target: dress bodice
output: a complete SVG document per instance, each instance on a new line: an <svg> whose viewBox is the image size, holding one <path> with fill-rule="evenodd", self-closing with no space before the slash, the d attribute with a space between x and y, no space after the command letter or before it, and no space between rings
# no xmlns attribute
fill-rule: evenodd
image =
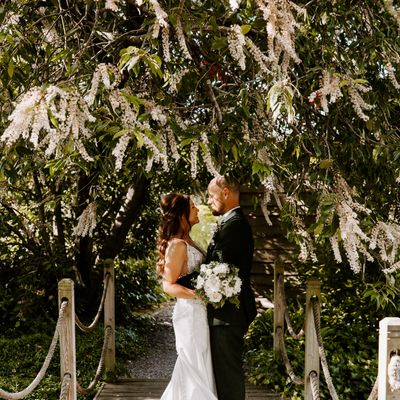
<svg viewBox="0 0 400 400"><path fill-rule="evenodd" d="M187 242L187 247L188 265L187 263L188 274L192 273L195 270L203 263L205 256L200 250L193 246L188 243Z"/></svg>

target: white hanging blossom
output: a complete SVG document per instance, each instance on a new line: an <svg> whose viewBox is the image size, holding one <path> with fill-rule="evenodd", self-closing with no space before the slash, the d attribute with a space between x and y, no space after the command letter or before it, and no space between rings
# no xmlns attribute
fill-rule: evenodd
<svg viewBox="0 0 400 400"><path fill-rule="evenodd" d="M149 0L152 5L156 16L156 20L153 26L152 31L152 37L156 39L159 35L159 31L161 27L162 33L162 45L163 49L164 61L169 62L171 59L170 52L169 29L169 25L167 21L168 15L161 7L157 0Z"/></svg>
<svg viewBox="0 0 400 400"><path fill-rule="evenodd" d="M78 220L78 223L74 230L74 234L77 236L83 237L87 236L92 237L93 232L96 226L97 206L95 202L91 202L85 209L82 213Z"/></svg>
<svg viewBox="0 0 400 400"><path fill-rule="evenodd" d="M187 46L185 37L180 17L177 17L176 24L176 28L175 28L178 40L178 42L186 58L190 60L192 59L192 57L189 51Z"/></svg>
<svg viewBox="0 0 400 400"><path fill-rule="evenodd" d="M343 96L340 87L340 76L337 74L332 74L325 70L322 72L321 87L317 90L311 93L308 98L309 102L317 108L321 107L325 113L329 113L328 103L335 103L337 99ZM329 95L329 100L327 99Z"/></svg>
<svg viewBox="0 0 400 400"><path fill-rule="evenodd" d="M215 177L220 176L220 174L216 169L214 165L210 151L208 145L209 144L207 134L203 131L201 134L202 144L203 154L203 158L207 168L210 173Z"/></svg>
<svg viewBox="0 0 400 400"><path fill-rule="evenodd" d="M374 227L371 232L371 237L369 247L371 250L378 249L381 260L389 266L382 271L385 273L392 273L400 269L399 253L400 233L400 226L392 221L386 223L380 220Z"/></svg>
<svg viewBox="0 0 400 400"><path fill-rule="evenodd" d="M238 64L243 71L246 67L245 64L245 60L244 47L246 42L243 34L239 25L235 24L230 29L227 36L228 45L230 53L233 59L238 62Z"/></svg>
<svg viewBox="0 0 400 400"><path fill-rule="evenodd" d="M286 71L290 58L296 63L302 62L295 51L295 31L300 26L293 15L293 11L304 17L306 14L306 10L291 1L285 0L275 1L277 0L256 0L256 5L261 12L265 21L267 22L268 45L269 59L278 67L280 58L285 65L281 70ZM281 58L281 53L284 56Z"/></svg>
<svg viewBox="0 0 400 400"><path fill-rule="evenodd" d="M359 80L355 80L349 76L341 76L337 74L332 74L327 71L323 71L320 88L310 94L308 98L309 102L317 108L321 107L325 113L329 112L328 103L335 103L337 99L343 96L341 86L346 87L353 107L356 113L362 120L366 121L370 118L364 114L364 110L369 110L373 108L372 106L364 101L360 93L365 93L371 90L371 87L361 84Z"/></svg>
<svg viewBox="0 0 400 400"><path fill-rule="evenodd" d="M166 82L169 86L169 92L173 94L178 92L178 86L182 79L184 75L186 75L189 71L189 69L185 68L184 69L180 69L175 71L173 74L165 73L164 74L164 78Z"/></svg>
<svg viewBox="0 0 400 400"><path fill-rule="evenodd" d="M400 90L400 83L397 81L395 73L395 70L391 62L388 62L385 67L388 74L389 79L393 85L396 89Z"/></svg>
<svg viewBox="0 0 400 400"><path fill-rule="evenodd" d="M119 1L121 0L106 0L105 3L104 9L109 9L115 12L119 10Z"/></svg>
<svg viewBox="0 0 400 400"><path fill-rule="evenodd" d="M143 103L145 107L145 111L150 114L151 118L156 121L158 121L163 127L167 122L168 118L166 114L164 112L161 106L160 106L149 100L142 100L142 104Z"/></svg>
<svg viewBox="0 0 400 400"><path fill-rule="evenodd" d="M0 138L8 147L12 146L18 139L29 139L35 149L43 148L46 155L53 155L57 150L62 151L62 146L72 141L78 151L83 158L88 161L93 161L84 147L83 140L91 138L91 132L86 126L86 122L94 122L95 118L90 113L86 103L76 88L71 88L67 91L55 86L50 86L44 89L37 87L31 89L22 97L20 102L16 106L12 114L8 118L11 122ZM49 113L57 120L58 126L56 127L51 123Z"/></svg>
<svg viewBox="0 0 400 400"><path fill-rule="evenodd" d="M114 149L113 148L112 154L115 158L115 167L116 171L119 171L122 167L123 159L131 137L131 135L130 131L126 130L122 136L120 137L118 142Z"/></svg>
<svg viewBox="0 0 400 400"><path fill-rule="evenodd" d="M171 60L170 50L169 31L169 27L168 25L164 27L162 27L162 42L164 61L166 62L170 62Z"/></svg>
<svg viewBox="0 0 400 400"><path fill-rule="evenodd" d="M396 21L398 25L398 26L400 30L400 7L398 7L394 6L393 1L394 0L383 0L384 5L386 9L392 16Z"/></svg>
<svg viewBox="0 0 400 400"><path fill-rule="evenodd" d="M337 231L334 235L329 238L334 255L334 257L337 263L342 263L342 259L340 251L339 244L338 236Z"/></svg>
<svg viewBox="0 0 400 400"><path fill-rule="evenodd" d="M196 139L192 141L190 147L190 154L191 172L191 176L194 180L197 176L197 171L198 151L199 143Z"/></svg>
<svg viewBox="0 0 400 400"><path fill-rule="evenodd" d="M245 36L245 40L246 46L255 61L258 65L260 69L263 73L267 73L270 72L268 65L270 62L269 58L263 54L259 47L255 45L253 41L249 38Z"/></svg>
<svg viewBox="0 0 400 400"><path fill-rule="evenodd" d="M241 0L229 0L229 5L232 11L233 12L237 11L239 7L240 1Z"/></svg>
<svg viewBox="0 0 400 400"><path fill-rule="evenodd" d="M84 98L90 107L94 102L95 97L97 93L100 82L102 82L106 89L111 90L115 88L120 82L121 76L117 68L113 65L109 64L101 63L96 68L93 74L92 78L90 91L88 93ZM114 77L114 81L112 84L110 81L110 71Z"/></svg>
<svg viewBox="0 0 400 400"><path fill-rule="evenodd" d="M369 214L371 211L364 206L358 203L353 200L352 191L345 180L339 176L336 179L336 198L334 206L339 219L340 236L343 242L343 246L345 250L348 261L352 270L356 273L361 272L361 267L359 253L363 254L369 261L373 261L373 258L367 250L365 243L369 243L369 239L360 227L357 212L363 212ZM333 249L334 253L338 249ZM334 258L338 259L337 254Z"/></svg>
<svg viewBox="0 0 400 400"><path fill-rule="evenodd" d="M353 108L358 116L364 121L368 121L369 117L363 112L366 110L372 110L373 106L365 102L359 93L365 93L371 90L371 88L363 85L348 77L349 82L348 91Z"/></svg>
<svg viewBox="0 0 400 400"><path fill-rule="evenodd" d="M264 216L268 224L268 225L272 226L272 222L269 217L270 213L268 209L268 205L271 199L271 193L274 197L277 205L279 209L282 209L282 204L279 197L279 192L283 194L283 188L279 184L275 175L272 171L262 182L264 189L263 197L261 201L261 208Z"/></svg>
<svg viewBox="0 0 400 400"><path fill-rule="evenodd" d="M170 128L167 128L167 133L168 141L170 148L172 152L172 158L176 161L178 161L180 159L180 155L179 153L177 144L174 133Z"/></svg>

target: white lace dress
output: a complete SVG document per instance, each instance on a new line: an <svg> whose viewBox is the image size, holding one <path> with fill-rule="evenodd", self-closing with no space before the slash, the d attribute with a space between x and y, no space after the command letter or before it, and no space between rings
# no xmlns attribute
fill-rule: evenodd
<svg viewBox="0 0 400 400"><path fill-rule="evenodd" d="M209 334L209 329L207 321L207 313L205 304L198 300L178 298L175 305L173 315L173 324L176 342L176 349L178 355L171 379L160 400L217 400L212 365ZM188 273L193 272L203 261L204 257L202 253L194 247L187 244L188 260Z"/></svg>

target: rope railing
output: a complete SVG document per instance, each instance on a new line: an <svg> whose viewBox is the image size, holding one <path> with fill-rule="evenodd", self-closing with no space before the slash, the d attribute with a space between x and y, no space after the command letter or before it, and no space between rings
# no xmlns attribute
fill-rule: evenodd
<svg viewBox="0 0 400 400"><path fill-rule="evenodd" d="M68 302L69 301L62 301L59 311L59 314L55 330L47 355L43 364L40 370L37 375L34 379L26 388L19 392L13 393L8 392L4 390L0 389L0 397L7 400L13 400L22 399L32 393L40 383L46 373L48 367L51 361L55 351L58 342L59 336L60 328Z"/></svg>
<svg viewBox="0 0 400 400"><path fill-rule="evenodd" d="M59 400L76 400L77 396L77 390L81 393L85 394L91 392L96 386L99 381L105 367L108 370L113 370L115 366L115 339L114 334L115 330L114 279L114 272L113 259L104 260L105 271L103 292L99 307L95 317L91 324L87 326L81 322L75 312L74 285L72 279L64 279L59 282L59 288L58 292L60 309L56 327L48 353L42 367L37 375L30 385L22 391L15 393L11 393L4 390L0 389L0 398L8 400L13 400L22 399L31 394L39 384L45 375L59 341L60 345L61 386L60 391ZM76 380L76 360L75 337L75 326L77 326L83 331L87 333L91 332L98 324L101 314L104 309L104 323L105 327L104 338L101 354L98 366L94 377L87 388L83 388Z"/></svg>
<svg viewBox="0 0 400 400"><path fill-rule="evenodd" d="M105 332L105 338L103 344L100 360L96 372L95 376L87 388L83 388L77 381L77 388L79 393L83 394L87 394L91 392L96 386L100 378L103 371L105 359L105 355L107 350L108 344L109 341L113 332L112 328L111 326L107 326Z"/></svg>
<svg viewBox="0 0 400 400"><path fill-rule="evenodd" d="M319 291L320 284L318 280L311 280L307 283L306 302L306 318L301 330L296 334L293 329L289 316L284 287L284 269L279 263L275 266L274 283L274 348L281 356L289 377L296 385L305 384L305 400L320 400L319 385L319 366L321 365L328 390L332 400L338 400L338 396L331 376L321 333ZM380 322L379 365L379 373L369 396L367 400L384 400L392 398L390 393L394 392L400 397L400 318L386 318ZM305 336L305 375L304 382L295 374L288 357L284 337L284 327L285 323L290 336L296 340Z"/></svg>
<svg viewBox="0 0 400 400"><path fill-rule="evenodd" d="M92 332L96 327L100 319L102 310L103 310L104 305L107 291L110 279L110 273L106 273L102 296L98 310L91 324L87 325L84 325L80 320L77 314L75 312L75 322L81 331L88 333Z"/></svg>
<svg viewBox="0 0 400 400"><path fill-rule="evenodd" d="M71 374L69 373L65 373L62 380L61 389L60 393L59 400L66 400L68 392L71 382Z"/></svg>
<svg viewBox="0 0 400 400"><path fill-rule="evenodd" d="M303 379L297 376L294 371L291 365L289 360L284 342L284 338L283 331L281 327L277 327L276 332L278 336L280 345L280 353L282 357L286 370L292 382L298 385L303 385L304 383Z"/></svg>
<svg viewBox="0 0 400 400"><path fill-rule="evenodd" d="M316 371L311 371L309 375L309 377L311 384L311 391L313 400L320 400L319 385L318 375Z"/></svg>
<svg viewBox="0 0 400 400"><path fill-rule="evenodd" d="M295 332L292 325L289 314L286 299L286 295L284 289L284 283L283 278L284 280L283 274L280 274L278 280L279 289L281 294L285 321L289 333L293 339L298 340L299 340L304 337L305 333L305 329L304 331L305 326L303 323L303 325L298 333L295 333Z"/></svg>
<svg viewBox="0 0 400 400"><path fill-rule="evenodd" d="M325 351L322 339L321 331L320 326L320 321L318 317L318 313L317 306L318 299L314 297L311 300L314 321L314 325L316 333L318 344L319 354L323 371L324 373L326 383L330 394L333 400L338 400L337 393L333 383L326 358Z"/></svg>

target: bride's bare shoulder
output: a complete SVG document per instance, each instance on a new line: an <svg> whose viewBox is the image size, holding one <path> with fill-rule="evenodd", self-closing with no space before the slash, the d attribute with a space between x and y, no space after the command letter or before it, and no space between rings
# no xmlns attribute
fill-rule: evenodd
<svg viewBox="0 0 400 400"><path fill-rule="evenodd" d="M187 247L187 242L182 239L176 238L172 238L174 239L169 240L166 251L166 253L173 253L186 251Z"/></svg>

